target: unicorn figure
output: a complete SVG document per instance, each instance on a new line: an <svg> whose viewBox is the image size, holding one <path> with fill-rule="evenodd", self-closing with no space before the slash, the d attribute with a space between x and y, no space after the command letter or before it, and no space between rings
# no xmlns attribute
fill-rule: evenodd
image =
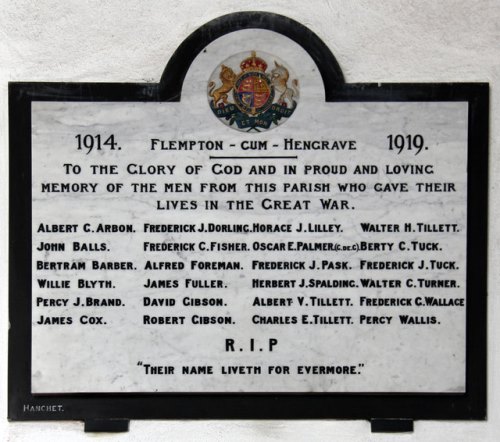
<svg viewBox="0 0 500 442"><path fill-rule="evenodd" d="M280 95L278 99L278 104L281 105L292 108L295 106L295 102L294 97L299 98L298 84L298 80L294 79L292 82L292 87L288 87L289 73L286 68L275 61L275 68L272 69L271 74L271 82L274 88Z"/></svg>

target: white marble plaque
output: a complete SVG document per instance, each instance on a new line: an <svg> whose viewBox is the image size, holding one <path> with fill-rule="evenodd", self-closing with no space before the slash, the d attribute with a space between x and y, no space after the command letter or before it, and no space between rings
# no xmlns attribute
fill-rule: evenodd
<svg viewBox="0 0 500 442"><path fill-rule="evenodd" d="M307 86L301 88L301 99L294 114L283 124L261 133L246 133L220 124L206 101L206 85L179 103L118 103L34 102L32 108L32 393L140 392L465 392L465 336L467 157L467 104L463 102L359 102L325 103L307 96Z"/></svg>

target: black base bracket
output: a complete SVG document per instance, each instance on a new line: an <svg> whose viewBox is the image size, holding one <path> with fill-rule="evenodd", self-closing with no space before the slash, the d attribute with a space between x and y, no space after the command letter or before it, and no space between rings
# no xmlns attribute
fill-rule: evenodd
<svg viewBox="0 0 500 442"><path fill-rule="evenodd" d="M84 425L84 432L129 432L129 424L130 420L126 419L86 419Z"/></svg>
<svg viewBox="0 0 500 442"><path fill-rule="evenodd" d="M375 418L370 420L371 424L371 433L390 433L413 432L414 430L414 423L413 419L379 419Z"/></svg>

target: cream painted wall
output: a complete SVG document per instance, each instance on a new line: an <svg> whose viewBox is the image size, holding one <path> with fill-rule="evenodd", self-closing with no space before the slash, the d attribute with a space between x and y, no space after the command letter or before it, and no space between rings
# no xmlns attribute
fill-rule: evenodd
<svg viewBox="0 0 500 442"><path fill-rule="evenodd" d="M229 12L248 10L263 10L286 15L306 25L329 46L337 58L348 82L415 82L488 81L491 87L489 254L489 397L488 422L417 422L414 434L396 435L370 435L368 423L363 421L258 421L216 421L132 422L128 434L100 435L99 439L114 441L173 441L198 440L253 441L257 440L316 441L489 441L500 440L500 349L498 341L500 334L500 238L500 108L500 0L388 0L376 2L367 0L300 1L296 0L183 1L177 0L0 0L0 194L2 210L0 220L0 439L11 441L75 441L94 440L97 436L84 434L81 422L10 423L6 422L7 288L7 216L8 136L7 81L48 81L157 82L172 52L191 32L211 19Z"/></svg>

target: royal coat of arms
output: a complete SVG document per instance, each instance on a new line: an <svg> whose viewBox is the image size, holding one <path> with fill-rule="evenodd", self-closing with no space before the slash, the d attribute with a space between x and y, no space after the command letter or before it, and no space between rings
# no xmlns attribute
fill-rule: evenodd
<svg viewBox="0 0 500 442"><path fill-rule="evenodd" d="M249 56L245 53L234 55L219 65L210 78L208 85L208 97L210 106L213 112L222 122L238 130L250 132L258 132L275 127L288 119L295 111L299 97L299 84L297 79L293 76L289 67L276 57L262 52L257 55L256 51L252 51ZM269 64L272 68L267 73Z"/></svg>

